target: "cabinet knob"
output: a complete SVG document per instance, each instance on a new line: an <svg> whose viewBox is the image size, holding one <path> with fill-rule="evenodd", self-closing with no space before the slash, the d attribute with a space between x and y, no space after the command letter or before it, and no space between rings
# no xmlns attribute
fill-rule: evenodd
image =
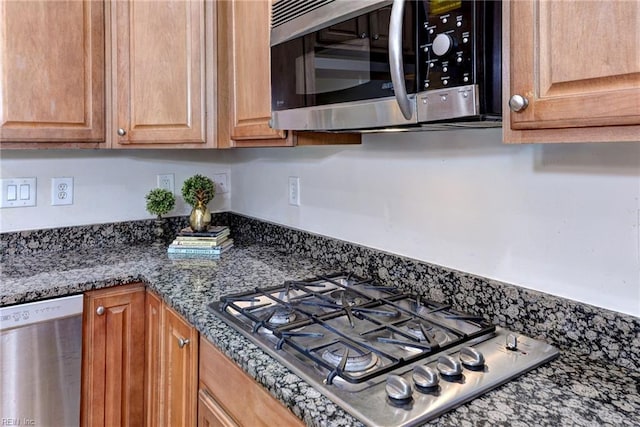
<svg viewBox="0 0 640 427"><path fill-rule="evenodd" d="M100 316L104 314L105 313L105 309L104 306L98 306L96 310L96 314Z"/></svg>
<svg viewBox="0 0 640 427"><path fill-rule="evenodd" d="M117 132L119 136L125 136L126 134L126 130L123 128L119 128Z"/></svg>
<svg viewBox="0 0 640 427"><path fill-rule="evenodd" d="M178 341L179 348L183 348L187 345L189 344L190 340L188 339L179 338Z"/></svg>
<svg viewBox="0 0 640 427"><path fill-rule="evenodd" d="M528 105L528 100L524 96L518 95L516 94L511 97L509 101L509 106L512 112L520 112L526 109Z"/></svg>

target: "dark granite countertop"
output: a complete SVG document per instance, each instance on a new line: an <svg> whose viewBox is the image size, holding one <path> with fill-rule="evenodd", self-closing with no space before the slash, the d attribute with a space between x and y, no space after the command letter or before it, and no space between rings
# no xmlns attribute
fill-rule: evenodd
<svg viewBox="0 0 640 427"><path fill-rule="evenodd" d="M67 295L135 281L143 281L188 320L206 337L310 426L347 426L360 425L355 419L208 311L206 305L223 295L259 286L279 285L285 280L305 278L342 269L338 266L279 251L271 246L251 245L235 247L218 260L173 261L168 259L165 249L148 246L128 246L3 257L0 275L0 305L3 306ZM640 373L564 350L559 358L432 421L430 425L447 426L485 425L542 426L577 425L583 426L624 425L640 425Z"/></svg>

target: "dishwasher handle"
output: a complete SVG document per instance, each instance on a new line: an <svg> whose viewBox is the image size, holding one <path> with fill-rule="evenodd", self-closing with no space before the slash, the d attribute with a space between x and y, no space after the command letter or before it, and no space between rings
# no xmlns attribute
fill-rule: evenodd
<svg viewBox="0 0 640 427"><path fill-rule="evenodd" d="M72 316L81 315L83 311L83 294L70 296L3 307L0 307L0 330L2 331L27 326L33 324Z"/></svg>

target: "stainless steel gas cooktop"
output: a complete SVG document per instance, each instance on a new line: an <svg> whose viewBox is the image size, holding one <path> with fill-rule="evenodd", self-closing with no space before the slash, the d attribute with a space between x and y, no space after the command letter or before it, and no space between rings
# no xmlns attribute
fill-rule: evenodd
<svg viewBox="0 0 640 427"><path fill-rule="evenodd" d="M281 285L225 296L210 305L211 310L229 324L365 424L379 426L411 426L425 422L506 382L556 357L560 353L550 345L497 327L476 316L454 310L450 306L432 302L348 273L337 273L299 281L288 281Z"/></svg>

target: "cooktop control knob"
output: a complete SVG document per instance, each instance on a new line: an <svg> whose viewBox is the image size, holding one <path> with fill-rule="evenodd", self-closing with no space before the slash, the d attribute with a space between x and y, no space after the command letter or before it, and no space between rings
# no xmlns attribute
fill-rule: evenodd
<svg viewBox="0 0 640 427"><path fill-rule="evenodd" d="M517 350L518 346L517 336L515 334L509 333L506 338L506 348L513 351Z"/></svg>
<svg viewBox="0 0 640 427"><path fill-rule="evenodd" d="M462 374L462 367L459 361L448 355L438 357L437 368L441 375L448 377L454 377L458 376Z"/></svg>
<svg viewBox="0 0 640 427"><path fill-rule="evenodd" d="M432 46L432 50L435 55L440 57L445 55L450 52L453 46L453 40L451 36L447 34L441 33L436 36L433 41Z"/></svg>
<svg viewBox="0 0 640 427"><path fill-rule="evenodd" d="M464 347L460 349L459 358L462 364L467 367L474 368L478 368L484 366L485 361L484 357L482 353L476 349L472 347Z"/></svg>
<svg viewBox="0 0 640 427"><path fill-rule="evenodd" d="M427 389L432 388L437 386L439 382L439 378L436 372L430 367L423 365L419 365L414 367L412 377L415 384L419 387Z"/></svg>
<svg viewBox="0 0 640 427"><path fill-rule="evenodd" d="M385 389L388 397L394 400L407 400L411 398L412 394L412 389L410 383L402 377L397 375L392 374L387 377L386 385Z"/></svg>

